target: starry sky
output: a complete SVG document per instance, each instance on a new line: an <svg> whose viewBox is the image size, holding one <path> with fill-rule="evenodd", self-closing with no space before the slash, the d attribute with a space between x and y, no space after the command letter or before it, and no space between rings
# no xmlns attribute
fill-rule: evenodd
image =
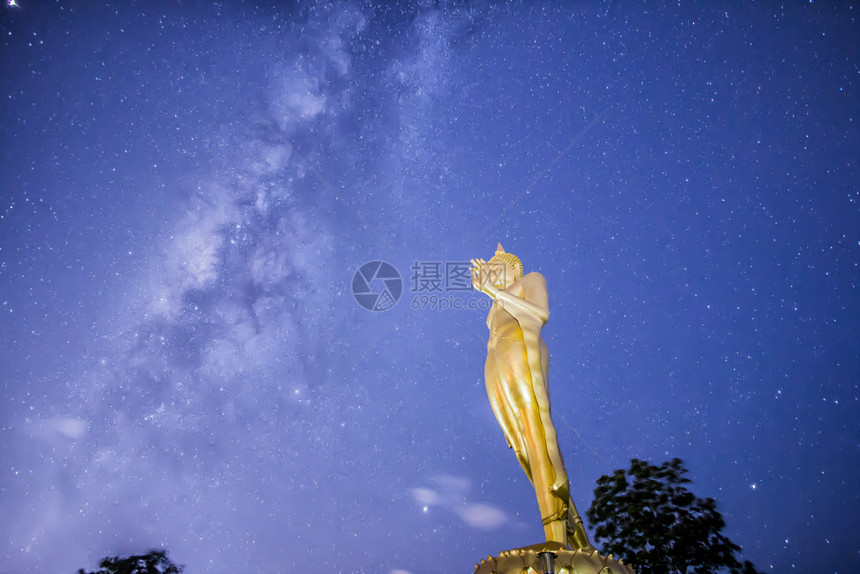
<svg viewBox="0 0 860 574"><path fill-rule="evenodd" d="M726 532L763 572L860 572L860 172L860 32L856 8L846 3L776 3L486 2L17 2L0 8L0 146L0 573L65 573L95 566L100 557L164 548L191 573L374 572L412 574L467 572L486 555L542 540L535 495L491 413L482 378L487 336L482 295L431 280L432 271L492 255L498 242L547 279L552 314L543 334L552 355L549 393L576 504L585 513L597 478L636 459L685 459L696 495L714 497L727 522ZM401 298L387 311L367 312L352 296L356 269L375 259L388 262L403 276Z"/></svg>

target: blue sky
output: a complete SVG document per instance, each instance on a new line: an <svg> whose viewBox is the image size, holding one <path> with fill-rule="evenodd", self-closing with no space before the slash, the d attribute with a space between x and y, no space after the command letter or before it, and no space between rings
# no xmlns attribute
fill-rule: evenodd
<svg viewBox="0 0 860 574"><path fill-rule="evenodd" d="M658 463L676 456L686 460L697 495L716 498L730 536L762 571L849 572L860 567L857 469L860 464L860 295L858 27L855 7L585 3L187 3L60 4L22 1L3 8L0 210L0 515L0 572L72 572L105 556L163 547L190 572L463 572L488 554L537 542L542 534L533 492L494 420L483 387L486 311L422 309L425 296L469 302L477 293L415 291L409 269L417 262L459 262L492 255L498 241L547 278L552 316L543 333L550 350L552 411L580 512L588 507L597 478L638 458ZM380 314L363 310L350 294L356 269L370 260L388 261L403 275L404 290L396 306Z"/></svg>

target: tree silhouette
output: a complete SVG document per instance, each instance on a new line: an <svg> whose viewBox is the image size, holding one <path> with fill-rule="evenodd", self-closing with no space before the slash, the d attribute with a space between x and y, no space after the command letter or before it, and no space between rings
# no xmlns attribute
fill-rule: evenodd
<svg viewBox="0 0 860 574"><path fill-rule="evenodd" d="M733 574L758 574L750 561L740 562L737 556L741 548L722 534L725 523L712 498L700 499L683 486L691 481L683 475L687 472L681 459L675 458L658 467L637 459L632 459L630 470L617 469L611 476L604 475L598 479L592 504L586 513L590 524L595 528L595 537L605 551L625 559L640 573L711 574L727 570Z"/></svg>
<svg viewBox="0 0 860 574"><path fill-rule="evenodd" d="M146 554L124 558L112 557L106 557L101 560L98 571L88 573L80 568L76 574L181 574L185 567L174 564L167 556L167 550L151 550Z"/></svg>

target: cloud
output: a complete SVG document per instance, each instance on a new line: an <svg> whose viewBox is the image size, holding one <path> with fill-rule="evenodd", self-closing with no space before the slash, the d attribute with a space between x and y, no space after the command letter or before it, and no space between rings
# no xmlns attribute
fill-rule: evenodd
<svg viewBox="0 0 860 574"><path fill-rule="evenodd" d="M441 503L441 496L433 490L426 488L419 488L421 487L411 489L411 493L415 501L420 505L432 506Z"/></svg>
<svg viewBox="0 0 860 574"><path fill-rule="evenodd" d="M41 425L43 430L50 436L60 435L70 439L75 440L82 438L87 432L88 426L86 421L78 418L70 417L62 417L58 418L43 420Z"/></svg>
<svg viewBox="0 0 860 574"><path fill-rule="evenodd" d="M429 480L435 484L437 488L417 487L410 489L410 494L417 504L421 506L440 506L453 512L471 527L483 530L491 530L501 527L508 521L508 517L500 508L487 504L470 502L467 498L470 483L469 478L451 475L437 475Z"/></svg>
<svg viewBox="0 0 860 574"><path fill-rule="evenodd" d="M462 520L474 528L485 530L493 530L503 525L507 520L507 516L499 509L490 505L477 503L468 503L454 510Z"/></svg>

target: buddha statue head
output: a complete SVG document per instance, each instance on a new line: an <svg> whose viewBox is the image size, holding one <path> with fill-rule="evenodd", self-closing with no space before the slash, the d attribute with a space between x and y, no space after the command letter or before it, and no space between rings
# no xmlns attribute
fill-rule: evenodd
<svg viewBox="0 0 860 574"><path fill-rule="evenodd" d="M523 266L519 258L512 254L505 252L500 242L495 253L495 254L488 262L490 268L494 270L495 284L497 288L505 288L512 284L523 276Z"/></svg>

